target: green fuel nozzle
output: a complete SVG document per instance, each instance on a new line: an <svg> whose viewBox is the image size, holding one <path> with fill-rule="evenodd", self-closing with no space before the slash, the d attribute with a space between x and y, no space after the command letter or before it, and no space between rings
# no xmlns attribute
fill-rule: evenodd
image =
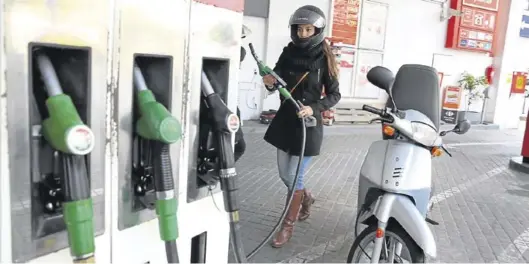
<svg viewBox="0 0 529 264"><path fill-rule="evenodd" d="M178 238L177 209L178 204L176 198L169 147L169 145L178 141L181 137L181 126L178 120L172 116L165 106L156 101L153 93L149 90L140 68L134 63L133 73L134 75L134 85L137 91L138 104L140 116L136 124L136 130L139 136L144 139L150 140L150 145L152 149L152 158L154 165L154 189L156 193L156 197L155 208L159 225L159 233L161 240L165 241L166 254L168 263L179 263L179 259L176 244L176 239Z"/></svg>
<svg viewBox="0 0 529 264"><path fill-rule="evenodd" d="M44 83L48 97L46 104L49 113L49 117L43 121L43 135L47 142L56 150L61 152L63 176L61 183L64 195L63 209L71 255L75 263L94 263L95 246L93 216L93 206L90 189L90 185L86 161L84 156L93 150L95 141L93 131L83 123L72 100L68 95L64 94L50 59L43 52L36 55L36 61Z"/></svg>
<svg viewBox="0 0 529 264"><path fill-rule="evenodd" d="M46 103L47 109L49 113L49 117L43 121L43 135L50 145L55 149L65 153L77 155L85 155L89 153L93 150L95 141L93 131L83 123L71 98L63 92L52 64L48 57L43 54L40 54L36 57L38 66L44 82L48 96Z"/></svg>
<svg viewBox="0 0 529 264"><path fill-rule="evenodd" d="M273 76L277 81L274 85L272 90L278 90L281 95L287 100L291 102L296 108L297 112L301 110L301 104L294 99L291 94L286 88L287 84L282 78L269 67L260 60L256 54L252 43L249 43L250 50L253 57L256 62L261 76L269 75L269 74ZM313 127L317 125L317 119L313 116L306 116L305 119L305 127Z"/></svg>
<svg viewBox="0 0 529 264"><path fill-rule="evenodd" d="M136 129L139 135L146 139L153 140L169 144L177 142L181 137L181 126L177 119L171 115L167 108L157 101L156 100L152 92L148 89L140 69L137 65L134 65L134 83L138 92L137 96L140 113L140 117L136 125Z"/></svg>
<svg viewBox="0 0 529 264"><path fill-rule="evenodd" d="M289 92L285 88L288 84L276 73L262 61L259 59L255 51L252 43L249 43L249 46L252 56L256 62L258 67L260 76L271 75L278 81L274 84L274 89L278 89L282 95L286 97L286 98L290 98L291 96Z"/></svg>

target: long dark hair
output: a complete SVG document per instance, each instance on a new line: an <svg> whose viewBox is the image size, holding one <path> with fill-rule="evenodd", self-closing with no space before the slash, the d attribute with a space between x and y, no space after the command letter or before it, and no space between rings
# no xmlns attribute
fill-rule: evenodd
<svg viewBox="0 0 529 264"><path fill-rule="evenodd" d="M323 50L327 60L329 74L331 77L338 78L339 76L339 69L336 60L335 55L334 55L330 46L325 39L323 42Z"/></svg>

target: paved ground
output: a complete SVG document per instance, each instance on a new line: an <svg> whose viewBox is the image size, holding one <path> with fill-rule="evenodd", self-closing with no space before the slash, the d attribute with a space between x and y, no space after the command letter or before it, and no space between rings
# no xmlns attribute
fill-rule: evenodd
<svg viewBox="0 0 529 264"><path fill-rule="evenodd" d="M434 179L436 183L436 201L431 218L440 222L440 226L432 226L438 246L438 257L434 262L529 262L529 176L508 170L508 159L520 153L521 132L514 130L485 130L476 128L465 135L450 135L445 138L453 157L443 156L434 161ZM370 142L380 138L380 130L376 127L369 126L326 128L325 145L321 155L314 161L307 175L306 184L317 197L309 220L297 224L293 238L286 246L280 249L273 249L268 244L250 261L255 262L345 262L353 238L354 218L356 210L358 172ZM238 172L242 179L241 192L243 202L242 229L245 248L248 253L271 231L283 208L286 189L277 176L275 150L262 140L264 128L249 124L244 127L248 150L238 164Z"/></svg>

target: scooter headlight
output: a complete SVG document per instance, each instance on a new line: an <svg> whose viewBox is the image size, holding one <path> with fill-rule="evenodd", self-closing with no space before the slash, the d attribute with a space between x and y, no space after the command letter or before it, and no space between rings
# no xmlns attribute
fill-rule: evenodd
<svg viewBox="0 0 529 264"><path fill-rule="evenodd" d="M413 140L414 140L423 145L427 146L431 146L435 145L438 137L438 133L437 132L434 128L429 125L419 122L413 122L411 123L413 134Z"/></svg>
<svg viewBox="0 0 529 264"><path fill-rule="evenodd" d="M94 135L92 131L88 126L84 125L77 125L68 130L66 134L66 144L70 152L75 155L85 155L89 153L93 150L94 146Z"/></svg>

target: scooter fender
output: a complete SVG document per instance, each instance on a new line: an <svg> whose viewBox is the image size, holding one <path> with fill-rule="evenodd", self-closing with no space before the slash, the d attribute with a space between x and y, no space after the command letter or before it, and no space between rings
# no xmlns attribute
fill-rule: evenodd
<svg viewBox="0 0 529 264"><path fill-rule="evenodd" d="M379 200L374 213L376 217L380 222L387 223L390 218L394 218L404 229L424 252L426 254L432 258L436 258L436 243L433 235L423 215L422 216L413 203L410 198L400 194L387 193Z"/></svg>

